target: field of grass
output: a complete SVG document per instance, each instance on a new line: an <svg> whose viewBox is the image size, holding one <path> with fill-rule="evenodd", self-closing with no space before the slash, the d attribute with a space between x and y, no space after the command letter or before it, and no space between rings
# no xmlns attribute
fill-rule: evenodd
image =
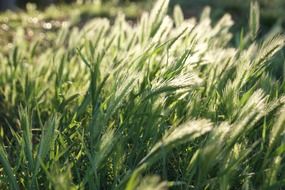
<svg viewBox="0 0 285 190"><path fill-rule="evenodd" d="M213 190L220 189L275 189L285 189L285 113L284 52L285 36L273 30L262 38L256 38L259 31L259 6L254 2L251 7L248 29L232 34L229 30L234 24L229 14L225 14L218 22L211 22L209 8L205 8L199 19L185 19L180 7L176 6L172 15L167 15L169 0L158 0L150 13L143 13L140 19L134 22L126 19L123 13L113 19L95 18L85 23L74 24L80 13L74 8L69 18L49 20L45 14L38 17L29 13L1 15L1 28L7 39L1 38L2 48L0 52L0 189L56 189L60 190L77 189L124 189L128 190L201 189ZM8 19L22 23L22 27L15 26Z"/></svg>

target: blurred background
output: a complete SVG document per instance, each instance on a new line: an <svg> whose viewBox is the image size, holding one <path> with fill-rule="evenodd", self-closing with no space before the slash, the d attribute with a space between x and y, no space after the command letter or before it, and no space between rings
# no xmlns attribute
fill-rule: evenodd
<svg viewBox="0 0 285 190"><path fill-rule="evenodd" d="M78 27L79 29L90 20L95 17L108 17L112 22L118 13L123 12L128 20L135 23L143 12L151 10L155 0L0 0L0 47L4 48L3 52L8 52L10 45L15 42L17 36L24 37L28 42L39 40L48 44L55 36L57 31L61 29L65 22L71 27ZM248 26L249 8L251 0L170 0L169 14L171 15L175 5L180 4L186 18L193 17L199 17L205 6L211 6L211 18L214 23L226 13L230 13L235 23L232 32L238 36L240 30L246 30ZM261 10L261 24L259 37L271 30L276 30L279 32L284 32L285 24L285 0L258 0Z"/></svg>
<svg viewBox="0 0 285 190"><path fill-rule="evenodd" d="M52 5L62 6L71 5L83 6L87 4L102 4L110 7L109 12L105 10L102 10L102 15L105 16L112 15L113 8L118 7L124 7L126 8L131 6L133 10L128 9L126 13L128 17L137 17L144 9L148 9L154 1L152 0L0 0L0 10L3 11L10 9L11 10L25 10L28 3L33 3L39 9L44 9ZM251 0L170 0L172 7L176 4L180 4L187 17L196 16L200 13L202 8L208 5L213 8L213 18L218 17L225 12L229 12L233 15L234 19L241 23L247 20L248 12L248 8ZM260 4L261 8L261 14L262 23L266 26L270 26L278 22L284 24L285 16L285 0L257 0Z"/></svg>

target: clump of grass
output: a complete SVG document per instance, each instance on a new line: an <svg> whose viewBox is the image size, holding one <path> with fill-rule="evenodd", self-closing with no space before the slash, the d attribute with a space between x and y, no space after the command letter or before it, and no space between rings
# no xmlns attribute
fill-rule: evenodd
<svg viewBox="0 0 285 190"><path fill-rule="evenodd" d="M30 45L20 34L12 45L14 50L8 55L0 52L0 117L1 135L0 158L0 188L7 189L150 189L284 189L284 114L285 92L283 79L277 79L268 72L277 59L284 61L282 57L276 55L284 46L285 37L281 34L272 34L259 41L255 40L259 25L258 20L258 6L254 4L251 12L250 31L241 33L238 47L233 47L230 42L233 35L229 31L233 23L230 16L226 14L216 25L211 25L210 9L206 8L198 21L194 19L185 19L179 6L174 9L173 19L167 14L168 0L159 0L152 11L144 14L136 23L130 23L120 14L112 25L108 19L95 18L80 29L67 24L58 32L50 38L51 47L42 48L41 41L35 41Z"/></svg>

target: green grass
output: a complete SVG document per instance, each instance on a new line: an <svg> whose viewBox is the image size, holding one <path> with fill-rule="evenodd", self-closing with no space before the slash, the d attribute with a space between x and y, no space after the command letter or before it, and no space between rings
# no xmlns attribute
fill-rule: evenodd
<svg viewBox="0 0 285 190"><path fill-rule="evenodd" d="M0 53L0 131L1 136L0 155L0 189L167 189L283 189L285 185L284 161L285 109L284 57L282 51L285 41L284 35L271 32L262 39L256 40L259 29L259 9L257 4L252 4L249 31L242 31L238 35L228 32L233 24L230 15L226 14L214 26L211 22L209 8L206 8L199 19L185 19L180 8L176 7L172 16L167 16L168 0L159 0L150 13L144 13L137 22L130 22L120 13L113 22L105 18L95 18L79 28L68 21L61 25L58 30L48 33L39 33L29 40L20 26L11 41ZM231 42L234 35L237 43L235 48ZM47 34L46 40L41 39Z"/></svg>

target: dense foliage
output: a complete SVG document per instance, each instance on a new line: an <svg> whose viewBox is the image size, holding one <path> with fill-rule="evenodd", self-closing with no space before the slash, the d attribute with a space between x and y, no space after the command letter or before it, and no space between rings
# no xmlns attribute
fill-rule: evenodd
<svg viewBox="0 0 285 190"><path fill-rule="evenodd" d="M206 8L198 21L194 19L185 19L180 8L175 6L173 17L167 15L168 0L159 0L150 13L144 13L138 22L128 22L122 14L113 21L97 17L79 28L66 21L56 30L43 40L44 33L40 32L32 38L27 38L26 31L18 30L12 40L0 54L0 121L1 133L0 156L0 189L9 189L165 189L280 189L285 187L285 144L285 98L284 71L276 75L274 68L282 68L284 60L281 50L284 46L285 38L282 34L270 33L258 42L256 36L259 29L259 9L257 4L252 4L248 32L240 32L236 48L231 43L233 35L229 31L233 24L230 15L226 14L218 22L213 25L209 16L210 9Z"/></svg>

